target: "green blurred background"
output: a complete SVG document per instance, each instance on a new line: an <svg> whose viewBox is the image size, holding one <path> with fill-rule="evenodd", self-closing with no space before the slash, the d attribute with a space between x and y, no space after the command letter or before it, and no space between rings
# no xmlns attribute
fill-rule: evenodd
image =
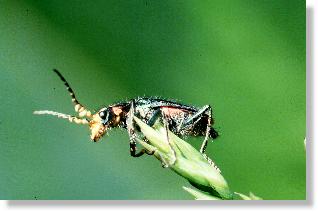
<svg viewBox="0 0 318 212"><path fill-rule="evenodd" d="M90 142L88 127L71 124L55 117L32 115L33 110L45 109L74 114L70 98L58 77L52 71L53 67L59 69L70 83L81 102L89 108L97 110L102 106L140 96L157 96L173 99L199 107L208 104L212 105L217 128L221 135L214 143L208 146L208 153L221 169L232 190L246 194L251 191L265 199L306 199L306 161L303 141L306 129L305 1L255 1L251 0L213 1L157 1L151 0L129 1L48 1L29 1L0 1L0 67L1 71L0 170L0 199L193 199L181 187L189 184L170 170L161 168L160 163L152 157L132 158L129 154L128 134L123 130L113 130L99 143ZM199 147L203 138L187 138L194 146Z"/></svg>

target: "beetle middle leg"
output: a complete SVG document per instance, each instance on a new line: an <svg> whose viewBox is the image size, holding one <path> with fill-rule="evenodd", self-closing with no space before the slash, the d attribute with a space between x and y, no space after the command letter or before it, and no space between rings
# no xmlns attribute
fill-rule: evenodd
<svg viewBox="0 0 318 212"><path fill-rule="evenodd" d="M176 153L172 147L169 139L169 124L167 120L166 114L160 109L161 114L162 118L166 133L166 138L174 157L171 163L169 164L164 164L165 167L168 167L170 165L174 165L176 161Z"/></svg>
<svg viewBox="0 0 318 212"><path fill-rule="evenodd" d="M152 127L158 120L161 120L165 129L166 134L165 134L168 144L170 147L173 154L173 157L172 162L165 161L164 158L161 158L162 165L165 169L166 168L172 165L176 162L177 157L175 152L172 147L169 138L169 124L168 119L166 115L162 110L163 109L158 108L158 109L154 111L152 115L146 124Z"/></svg>
<svg viewBox="0 0 318 212"><path fill-rule="evenodd" d="M169 127L168 118L167 118L165 113L161 110L163 109L158 108L153 114L151 118L148 120L147 125L151 126L152 128L156 121L157 121L161 119L162 122L164 126L166 134L165 134L169 147L170 145L171 150L173 153L173 157L174 157L171 163L170 164L162 158L161 157L162 161L163 167L167 168L168 167L176 162L176 154L171 145L169 138Z"/></svg>

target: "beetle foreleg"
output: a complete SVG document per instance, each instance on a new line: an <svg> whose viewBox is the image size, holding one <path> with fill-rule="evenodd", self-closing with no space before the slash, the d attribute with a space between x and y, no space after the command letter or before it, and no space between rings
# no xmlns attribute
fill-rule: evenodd
<svg viewBox="0 0 318 212"><path fill-rule="evenodd" d="M126 123L129 137L130 141L130 153L132 157L139 157L146 153L146 154L151 155L155 154L153 153L155 152L150 152L145 149L144 148L139 151L141 152L136 153L137 149L136 144L136 138L135 140L136 134L133 122L133 117L135 112L134 101L132 101L131 104L129 112L127 116L127 121Z"/></svg>
<svg viewBox="0 0 318 212"><path fill-rule="evenodd" d="M145 153L149 155L152 155L156 152L154 151L149 151L144 148L142 149L137 153L136 154L137 149L136 144L135 142L131 142L130 145L130 152L132 157L139 157L145 154ZM145 138L144 141L146 140Z"/></svg>

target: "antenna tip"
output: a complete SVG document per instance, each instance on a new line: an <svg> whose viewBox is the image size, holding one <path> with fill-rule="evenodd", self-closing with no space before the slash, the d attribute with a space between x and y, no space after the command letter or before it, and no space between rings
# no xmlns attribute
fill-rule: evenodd
<svg viewBox="0 0 318 212"><path fill-rule="evenodd" d="M40 115L42 115L46 113L48 111L33 111L33 114Z"/></svg>

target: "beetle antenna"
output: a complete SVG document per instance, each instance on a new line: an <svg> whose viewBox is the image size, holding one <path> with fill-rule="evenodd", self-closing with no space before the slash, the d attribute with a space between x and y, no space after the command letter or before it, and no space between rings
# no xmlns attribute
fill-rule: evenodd
<svg viewBox="0 0 318 212"><path fill-rule="evenodd" d="M50 115L57 116L59 118L67 119L71 122L73 122L77 124L88 124L89 122L85 119L81 119L74 116L53 111L43 110L39 111L34 111L33 114L42 115Z"/></svg>
<svg viewBox="0 0 318 212"><path fill-rule="evenodd" d="M75 106L75 111L80 114L78 115L81 117L87 116L85 117L90 117L92 116L90 111L85 108L82 104L80 104L75 95L75 94L69 84L63 76L57 69L53 69L53 70L59 77L64 83L70 95Z"/></svg>

